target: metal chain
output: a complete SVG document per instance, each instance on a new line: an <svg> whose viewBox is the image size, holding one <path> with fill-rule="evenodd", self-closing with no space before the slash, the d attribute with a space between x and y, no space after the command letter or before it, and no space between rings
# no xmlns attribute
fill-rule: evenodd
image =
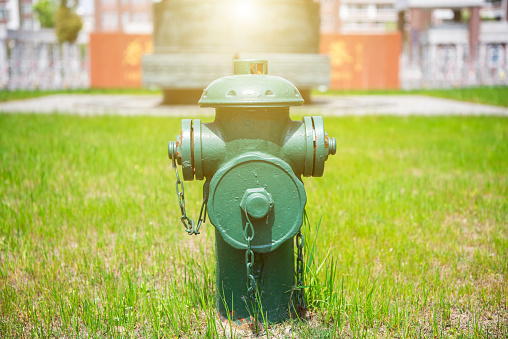
<svg viewBox="0 0 508 339"><path fill-rule="evenodd" d="M181 221L185 228L186 232L190 235L195 235L200 234L199 230L202 224L202 223L206 222L208 194L204 194L202 204L198 221L197 226L194 221L187 216L186 212L184 190L184 186L183 182L180 178L178 172L175 157L172 161L172 166L175 171L176 177L176 191L178 199L181 212Z"/></svg>
<svg viewBox="0 0 508 339"><path fill-rule="evenodd" d="M254 237L254 228L250 220L246 205L245 209L245 213L247 221L245 226L244 233L244 238L247 245L247 249L245 255L246 268L247 282L247 297L251 300L251 304L253 307L254 317L254 321L256 328L256 333L258 330L259 313L261 309L259 297L260 297L256 280L254 276L254 253L251 247L251 242Z"/></svg>
<svg viewBox="0 0 508 339"><path fill-rule="evenodd" d="M304 281L304 259L303 255L304 243L304 238L302 233L300 229L296 236L297 252L297 263L296 267L297 283L297 291L296 295L299 309L302 310L306 307L303 287Z"/></svg>
<svg viewBox="0 0 508 339"><path fill-rule="evenodd" d="M247 244L247 249L245 255L246 268L247 280L247 296L253 301L255 301L257 290L257 284L253 273L254 261L254 253L251 248L251 242L254 237L254 230L253 226L248 217L246 212L247 217L247 221L244 232L244 238Z"/></svg>

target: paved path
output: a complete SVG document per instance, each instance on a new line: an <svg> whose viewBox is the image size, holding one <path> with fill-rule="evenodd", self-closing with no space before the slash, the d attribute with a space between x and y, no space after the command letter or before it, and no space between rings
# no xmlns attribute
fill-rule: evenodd
<svg viewBox="0 0 508 339"><path fill-rule="evenodd" d="M291 112L299 114L334 116L379 115L394 115L398 116L419 115L489 115L508 116L508 108L462 102L417 95L376 95L354 96L321 96L314 96L313 104L300 107L292 107ZM84 115L102 115L106 114L125 115L180 116L184 117L201 116L213 116L214 110L209 108L203 109L196 105L185 105L165 106L161 105L161 95L96 95L63 94L46 96L38 98L0 103L0 113L40 113L44 114L57 113Z"/></svg>
<svg viewBox="0 0 508 339"><path fill-rule="evenodd" d="M453 100L437 98L419 95L367 95L363 96L316 96L314 103L316 104L308 107L309 111L313 110L315 106L318 112L324 115L334 115L338 116L349 115L394 115L399 116L418 115L493 115L508 116L508 108L486 105L469 103Z"/></svg>

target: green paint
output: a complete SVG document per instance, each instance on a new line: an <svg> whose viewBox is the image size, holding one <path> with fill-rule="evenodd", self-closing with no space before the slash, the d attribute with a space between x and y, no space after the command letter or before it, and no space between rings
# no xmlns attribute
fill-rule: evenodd
<svg viewBox="0 0 508 339"><path fill-rule="evenodd" d="M247 189L241 202L240 206L243 210L245 214L247 214L251 217L257 219L265 218L272 209L273 207L273 200L270 193L267 192L265 188L255 188L251 189Z"/></svg>
<svg viewBox="0 0 508 339"><path fill-rule="evenodd" d="M221 233L225 241L235 248L246 250L247 246L244 237L244 227L249 220L254 226L255 234L252 244L252 249L257 252L265 253L273 250L292 237L298 232L303 221L303 211L306 201L306 196L303 184L293 173L289 165L278 158L265 153L255 152L248 152L240 155L223 166L213 177L210 183L210 190L208 204L208 210L210 221ZM253 190L259 190L260 188L266 190L273 200L271 211L263 218L248 218L241 205L243 197Z"/></svg>
<svg viewBox="0 0 508 339"><path fill-rule="evenodd" d="M201 107L278 107L301 106L304 101L297 88L290 82L280 77L268 75L267 70L268 66L265 60L243 59L234 61L234 67L235 75L223 77L212 82L205 90L199 102Z"/></svg>
<svg viewBox="0 0 508 339"><path fill-rule="evenodd" d="M287 319L293 310L293 304L295 300L294 283L294 243L292 239L285 242L275 250L267 253L255 253L254 275L258 284L258 288L261 292L258 297L262 306L263 316L259 315L260 318L272 323L283 321ZM234 248L224 241L218 230L216 230L216 286L217 290L216 299L216 305L221 315L235 320L248 318L254 315L259 307L257 303L250 300L246 297L246 283L245 251Z"/></svg>

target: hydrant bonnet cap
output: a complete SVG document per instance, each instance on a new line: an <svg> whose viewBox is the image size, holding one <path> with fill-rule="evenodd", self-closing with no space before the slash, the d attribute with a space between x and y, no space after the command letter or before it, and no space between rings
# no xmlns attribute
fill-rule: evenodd
<svg viewBox="0 0 508 339"><path fill-rule="evenodd" d="M304 101L296 87L290 82L280 77L267 75L267 71L268 65L266 60L248 59L239 59L234 61L234 75L220 78L212 82L204 91L199 101L200 107L277 107L298 106L302 105Z"/></svg>

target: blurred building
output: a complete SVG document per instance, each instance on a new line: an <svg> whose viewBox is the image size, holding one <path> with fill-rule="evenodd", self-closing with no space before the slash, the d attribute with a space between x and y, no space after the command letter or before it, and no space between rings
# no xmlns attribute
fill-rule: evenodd
<svg viewBox="0 0 508 339"><path fill-rule="evenodd" d="M42 29L33 8L38 0L0 0L0 89L49 89L72 88L87 88L89 83L87 46L89 38L85 29L91 25L87 23L85 13L80 6L76 12L83 17L84 28L79 35L75 44L66 43L59 45L53 28ZM54 0L58 6L60 0Z"/></svg>
<svg viewBox="0 0 508 339"><path fill-rule="evenodd" d="M153 30L152 15L152 0L94 0L95 14L95 24L94 31L99 32L117 32L140 34L151 34Z"/></svg>
<svg viewBox="0 0 508 339"><path fill-rule="evenodd" d="M40 25L33 11L33 6L36 1L30 0L0 0L0 34L5 33L7 29L12 30L16 30L20 29L25 30L39 29Z"/></svg>
<svg viewBox="0 0 508 339"><path fill-rule="evenodd" d="M508 1L504 0L486 0L486 2L480 11L480 16L484 19L489 20L502 21L506 21L508 17Z"/></svg>
<svg viewBox="0 0 508 339"><path fill-rule="evenodd" d="M404 35L404 47L401 68L401 85L405 88L492 85L508 84L508 48L507 0L494 1L476 0L398 0L396 9L400 11L399 24Z"/></svg>
<svg viewBox="0 0 508 339"><path fill-rule="evenodd" d="M399 59L401 48L401 41L400 34L397 29L397 12L395 8L395 0L320 0L320 9L321 23L320 27L321 39L321 53L329 54L331 70L330 89L374 89L399 88Z"/></svg>
<svg viewBox="0 0 508 339"><path fill-rule="evenodd" d="M0 30L6 30L6 28L8 21L9 17L9 13L8 6L7 7L8 0L0 0Z"/></svg>
<svg viewBox="0 0 508 339"><path fill-rule="evenodd" d="M0 36L5 35L6 30L38 31L41 27L36 14L33 9L38 0L0 0ZM83 24L83 31L90 32L94 25L93 18L93 0L81 0L77 8L77 13L82 18ZM60 0L54 0L56 6L60 5Z"/></svg>
<svg viewBox="0 0 508 339"><path fill-rule="evenodd" d="M354 34L369 33L384 33L397 31L397 12L395 8L395 4L396 0L320 0L321 6L321 32L326 34L331 33Z"/></svg>

